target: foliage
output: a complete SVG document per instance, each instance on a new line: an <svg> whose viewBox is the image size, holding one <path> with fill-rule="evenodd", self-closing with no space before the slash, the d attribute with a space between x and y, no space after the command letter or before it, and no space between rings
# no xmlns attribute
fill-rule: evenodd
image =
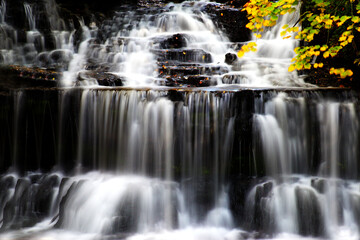
<svg viewBox="0 0 360 240"><path fill-rule="evenodd" d="M360 32L360 17L356 15L360 14L360 4L359 0L310 0L303 2L310 6L309 9L303 9L299 20L302 24L302 29L296 26L284 25L281 35L284 39L290 38L292 34L296 34L295 39L301 40L304 44L294 49L296 56L292 59L292 63L289 68L289 71L317 68L322 68L324 65L323 61L327 58L335 57L340 52L349 45L353 45L356 51L356 45L353 40L355 32ZM266 28L274 26L277 22L280 16L289 13L295 12L300 1L296 0L281 0L277 1L261 0L251 0L244 5L243 11L247 11L249 22L246 27L253 31L256 37L260 38L262 33ZM331 67L330 74L335 74L342 78L353 75L352 69L338 68ZM248 43L238 52L238 56L242 57L244 53L250 50L254 51L254 43ZM327 39L325 44L316 44L315 39L317 35L327 33ZM360 65L359 53L358 52L353 64Z"/></svg>

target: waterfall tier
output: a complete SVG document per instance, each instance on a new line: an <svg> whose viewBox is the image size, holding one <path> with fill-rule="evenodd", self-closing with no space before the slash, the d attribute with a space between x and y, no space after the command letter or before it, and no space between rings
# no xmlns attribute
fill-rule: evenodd
<svg viewBox="0 0 360 240"><path fill-rule="evenodd" d="M358 239L360 235L359 112L359 95L347 89L320 88L304 83L302 76L287 71L297 41L291 38L284 41L279 39L280 26L297 19L296 15L285 15L273 29L269 29L257 40L259 51L238 59L235 52L250 39L248 30L240 31L246 23L245 12L230 5L204 1L186 1L182 3L159 4L155 1L139 1L138 6L118 6L111 15L93 14L87 18L71 15L52 0L32 1L16 6L24 1L2 0L0 6L0 165L0 240L39 239L72 239L91 240L98 239L159 240L182 239L204 240L275 239ZM227 37L229 27L237 30Z"/></svg>
<svg viewBox="0 0 360 240"><path fill-rule="evenodd" d="M83 236L107 235L145 237L149 234L155 238L170 237L175 234L205 237L208 230L217 236L280 238L294 236L331 237L358 236L357 201L359 172L357 161L358 157L359 122L357 96L350 91L334 89L304 90L271 90L215 91L116 90L108 89L36 90L15 91L2 95L1 124L9 127L1 133L1 199L2 229L12 238L11 231L17 229L42 229L46 236L54 231L79 232ZM32 235L22 230L18 234Z"/></svg>

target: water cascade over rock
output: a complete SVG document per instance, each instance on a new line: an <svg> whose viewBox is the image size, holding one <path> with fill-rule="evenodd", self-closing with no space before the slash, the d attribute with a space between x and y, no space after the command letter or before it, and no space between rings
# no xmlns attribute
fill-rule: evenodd
<svg viewBox="0 0 360 240"><path fill-rule="evenodd" d="M286 15L274 30L270 30L258 41L259 51L238 59L235 52L247 41L247 32L235 36L233 32L227 36L228 17L233 13L238 24L246 25L244 12L225 4L202 1L188 1L181 3L154 2L154 7L143 7L151 4L139 1L138 5L120 6L109 16L99 14L83 18L66 13L52 0L30 1L14 9L14 2L2 0L0 8L0 125L0 239L84 239L127 239L131 240L208 239L358 239L360 235L359 140L360 135L358 94L348 89L320 88L304 83L300 75L287 72L292 50L297 43L294 39L288 39L281 45L278 40L279 28L296 17ZM14 21L13 12L18 12L24 21Z"/></svg>

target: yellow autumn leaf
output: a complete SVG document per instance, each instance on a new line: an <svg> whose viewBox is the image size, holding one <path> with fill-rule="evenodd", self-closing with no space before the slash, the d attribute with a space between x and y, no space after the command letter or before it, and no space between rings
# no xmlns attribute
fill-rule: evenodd
<svg viewBox="0 0 360 240"><path fill-rule="evenodd" d="M353 74L352 70L346 70L347 76L352 76Z"/></svg>
<svg viewBox="0 0 360 240"><path fill-rule="evenodd" d="M354 37L354 35L351 35L349 36L347 41L350 43L351 43Z"/></svg>
<svg viewBox="0 0 360 240"><path fill-rule="evenodd" d="M327 49L327 45L326 47L325 45L321 47L320 50L321 51L325 51Z"/></svg>
<svg viewBox="0 0 360 240"><path fill-rule="evenodd" d="M353 16L355 17L351 17L353 18L351 19L354 23L358 23L360 20L360 18L357 16Z"/></svg>
<svg viewBox="0 0 360 240"><path fill-rule="evenodd" d="M270 25L270 21L268 20L264 20L263 25L267 27Z"/></svg>
<svg viewBox="0 0 360 240"><path fill-rule="evenodd" d="M239 51L238 51L237 55L240 59L241 58L244 56L245 52L241 50Z"/></svg>
<svg viewBox="0 0 360 240"><path fill-rule="evenodd" d="M295 70L295 66L293 64L289 66L288 71L291 72Z"/></svg>
<svg viewBox="0 0 360 240"><path fill-rule="evenodd" d="M342 42L346 40L348 38L345 36L341 36L339 39L340 42Z"/></svg>

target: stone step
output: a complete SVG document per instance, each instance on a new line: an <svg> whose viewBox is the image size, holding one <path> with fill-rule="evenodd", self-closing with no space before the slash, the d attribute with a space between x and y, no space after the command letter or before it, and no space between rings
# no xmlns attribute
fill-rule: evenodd
<svg viewBox="0 0 360 240"><path fill-rule="evenodd" d="M159 48L162 49L174 49L183 48L187 47L187 43L189 39L190 41L190 36L180 33L175 34L170 36L169 35L165 36L160 36L152 39L154 42L159 44Z"/></svg>
<svg viewBox="0 0 360 240"><path fill-rule="evenodd" d="M87 81L92 82L96 84L96 81L99 85L104 86L123 86L124 79L114 74L109 73L105 72L93 71L83 71L78 73L77 80L78 80L77 85L79 86L83 85L80 83Z"/></svg>
<svg viewBox="0 0 360 240"><path fill-rule="evenodd" d="M37 68L32 68L21 66L17 66L11 65L9 66L4 66L0 67L0 87L13 89L24 88L31 88L42 87L44 88L55 87L58 85L56 80L60 79L62 74L54 70Z"/></svg>
<svg viewBox="0 0 360 240"><path fill-rule="evenodd" d="M169 65L169 62L161 62L160 61L158 70L160 78L161 77L168 76L179 77L189 75L221 75L229 72L229 68L227 66L221 65L198 64L187 64Z"/></svg>
<svg viewBox="0 0 360 240"><path fill-rule="evenodd" d="M162 62L174 60L181 62L194 63L211 63L212 61L212 57L210 53L208 53L201 49L169 49L165 50L152 50L152 51L156 56L157 54L157 61Z"/></svg>
<svg viewBox="0 0 360 240"><path fill-rule="evenodd" d="M175 87L207 87L213 85L215 85L213 81L212 80L211 76L201 75L192 75L190 76L175 76L177 77L169 76L167 77L156 81L155 83L158 85L162 86Z"/></svg>

